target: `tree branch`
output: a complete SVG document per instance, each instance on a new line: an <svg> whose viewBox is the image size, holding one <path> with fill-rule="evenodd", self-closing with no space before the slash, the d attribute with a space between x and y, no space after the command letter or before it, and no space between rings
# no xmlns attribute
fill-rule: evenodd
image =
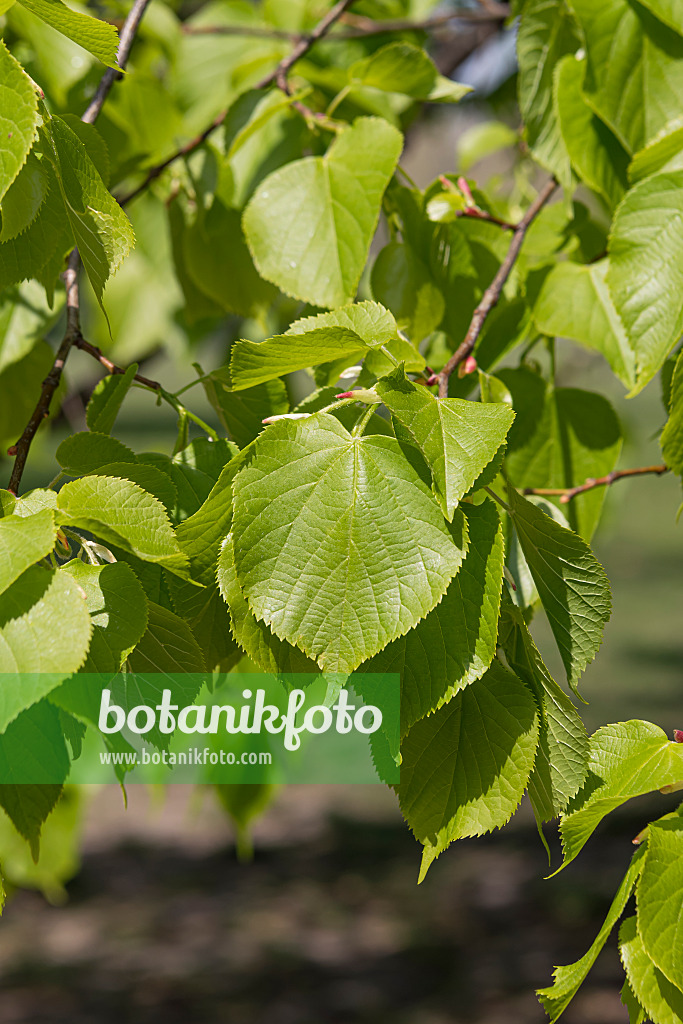
<svg viewBox="0 0 683 1024"><path fill-rule="evenodd" d="M323 38L351 5L355 0L339 0L307 36L300 37L292 52L253 87L260 90L274 83L282 88L291 69L302 57L306 55L316 42ZM180 147L166 159L149 170L140 185L127 194L119 198L120 205L125 206L145 190L169 166L178 159L189 155L201 146L212 133L222 125L227 115L227 109L220 113L201 133L184 145Z"/></svg>
<svg viewBox="0 0 683 1024"><path fill-rule="evenodd" d="M470 325L464 340L437 376L440 397L447 397L448 393L449 378L459 364L469 356L472 351L488 317L499 301L504 286L518 257L529 227L558 187L555 179L550 179L539 193L527 212L515 228L509 249L492 283L485 292L480 303L474 312Z"/></svg>
<svg viewBox="0 0 683 1024"><path fill-rule="evenodd" d="M510 15L509 5L493 3L489 8L482 10L458 10L416 21L408 19L397 19L380 21L365 17L346 14L339 19L348 29L329 36L330 41L343 41L388 33L407 31L419 31L430 32L449 26L452 22L461 21L471 24L504 22ZM189 35L219 35L279 39L297 43L302 39L300 34L263 26L237 25L231 26L218 25L214 26L182 26L183 33Z"/></svg>
<svg viewBox="0 0 683 1024"><path fill-rule="evenodd" d="M52 398L61 380L62 372L72 346L81 338L78 281L78 270L80 263L79 251L74 247L69 257L67 268L63 275L66 292L66 329L51 369L41 386L41 395L25 429L17 443L8 449L8 455L16 456L8 488L13 494L17 495L32 442L40 425L48 415ZM150 0L135 0L120 32L117 58L120 70L126 65L138 26ZM108 68L101 79L93 99L82 116L83 121L90 124L95 122L114 83L121 75L121 71Z"/></svg>
<svg viewBox="0 0 683 1024"><path fill-rule="evenodd" d="M589 478L582 484L572 488L527 488L522 492L526 495L549 496L560 496L560 503L567 504L579 495L599 487L610 486L616 481L627 478L652 474L662 476L670 471L666 464L634 468L618 471L614 471L600 478Z"/></svg>

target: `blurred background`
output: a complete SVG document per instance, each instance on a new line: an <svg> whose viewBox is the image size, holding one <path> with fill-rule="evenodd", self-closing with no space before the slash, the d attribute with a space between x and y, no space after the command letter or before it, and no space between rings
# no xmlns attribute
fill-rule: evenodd
<svg viewBox="0 0 683 1024"><path fill-rule="evenodd" d="M63 890L45 881L38 869L25 869L26 888L11 895L0 926L2 1024L83 1024L87 1022L280 1024L534 1024L545 1019L532 990L550 983L552 967L579 958L595 936L633 850L632 839L649 819L674 807L672 797L643 798L610 817L570 869L547 881L548 862L526 802L504 833L451 846L417 887L420 851L400 817L392 792L380 787L293 787L280 792L253 829L254 859L238 863L232 828L213 794L173 786L165 793L130 787L127 807L116 785L71 794L68 813L82 818L81 851L61 850L72 879ZM653 720L668 732L683 725L683 548L676 518L681 489L672 477L648 477L614 486L594 546L614 588L614 610L602 651L582 680L587 726L638 717ZM514 130L514 29L460 23L437 37L434 53L443 72L476 86L475 99L444 111L431 108L409 132L403 166L421 187L440 173L463 172L484 182L509 170L504 152L487 153L476 130L494 121ZM144 246L112 285L111 305L122 299L113 356L123 363L143 356L143 372L171 389L187 383L187 335L174 315L173 284L155 278L159 302L148 300L156 264ZM569 343L558 343L558 383L600 390L612 400L626 432L622 466L659 462L657 435L665 418L656 382L632 403L598 357ZM66 433L84 428L84 403L98 377L96 365L72 359L62 413L32 452L25 486L44 485L55 473L54 450ZM629 1019L619 1000L621 973L613 940L565 1017L567 1024L609 1024ZM148 393L132 392L117 423L117 436L136 448L167 451L175 418ZM193 358L208 369L223 364L234 323L193 342ZM200 387L188 393L188 404L213 425L220 426ZM542 621L533 628L550 668L563 677ZM147 273L147 306L136 306L130 278ZM93 310L86 335L103 343L102 326ZM554 868L559 862L559 842L548 828Z"/></svg>

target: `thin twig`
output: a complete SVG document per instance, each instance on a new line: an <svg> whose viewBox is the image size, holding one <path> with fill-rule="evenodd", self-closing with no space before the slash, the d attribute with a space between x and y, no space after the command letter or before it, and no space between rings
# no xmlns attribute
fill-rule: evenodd
<svg viewBox="0 0 683 1024"><path fill-rule="evenodd" d="M407 31L424 32L434 31L447 26L453 22L481 23L502 22L510 16L509 6L502 4L493 4L489 10L459 10L417 21L406 19L399 19L380 21L365 17L346 14L339 20L344 24L350 26L347 30L336 32L328 37L330 41L343 41L388 33ZM183 33L189 35L219 35L279 39L297 43L303 37L299 34L265 26L239 25L190 26L184 25L182 29Z"/></svg>
<svg viewBox="0 0 683 1024"><path fill-rule="evenodd" d="M150 0L134 0L133 5L121 29L117 59L120 70L108 68L102 77L94 96L80 120L93 125L101 111L104 103L115 81L122 78L121 70L125 68L138 27Z"/></svg>
<svg viewBox="0 0 683 1024"><path fill-rule="evenodd" d="M91 355L112 375L121 375L125 373L125 369L119 366L106 357L99 348L84 339L79 335L73 342L75 347ZM138 382L147 387L154 390L161 390L163 386L158 382L150 379L140 374L136 374L133 379Z"/></svg>
<svg viewBox="0 0 683 1024"><path fill-rule="evenodd" d="M568 504L577 496L599 487L607 487L619 480L632 477L655 474L660 476L670 471L666 464L634 468L618 471L614 471L600 478L589 478L581 485L571 488L527 488L522 492L526 495L549 496L559 496L561 503Z"/></svg>
<svg viewBox="0 0 683 1024"><path fill-rule="evenodd" d="M64 366L73 345L81 338L78 275L80 260L78 251L75 247L69 256L67 268L63 274L66 292L66 329L51 369L41 386L41 392L38 402L20 439L8 449L8 456L16 455L8 488L13 494L17 494L33 439L40 425L48 415L52 398L60 382ZM126 65L138 26L150 0L135 0L120 33L117 60L121 70ZM102 77L93 99L82 116L83 121L90 124L95 122L114 82L121 76L121 71L108 68Z"/></svg>
<svg viewBox="0 0 683 1024"><path fill-rule="evenodd" d="M157 381L152 380L140 374L135 374L133 380L155 392L180 415L185 416L196 424L214 440L218 440L219 436L213 428L181 403L176 395L169 392ZM114 363L104 355L98 347L88 342L79 335L73 342L73 346L89 354L94 358L112 375L122 375L126 373L126 369Z"/></svg>
<svg viewBox="0 0 683 1024"><path fill-rule="evenodd" d="M507 253L492 283L485 292L473 315L470 325L464 340L438 375L439 391L440 397L447 397L448 393L449 378L457 367L472 351L488 317L499 301L503 289L518 257L527 232L531 224L556 190L557 182L551 178L538 195L522 219L516 227Z"/></svg>
<svg viewBox="0 0 683 1024"><path fill-rule="evenodd" d="M306 55L316 42L323 38L351 5L355 0L339 0L309 34L300 38L291 53L286 57L270 72L259 81L253 88L262 89L274 83L278 84L281 88L293 66ZM227 115L227 109L219 113L209 125L193 139L173 152L169 157L149 170L140 185L127 194L119 198L120 205L125 206L146 189L169 166L178 159L188 156L201 146L212 133L222 125Z"/></svg>

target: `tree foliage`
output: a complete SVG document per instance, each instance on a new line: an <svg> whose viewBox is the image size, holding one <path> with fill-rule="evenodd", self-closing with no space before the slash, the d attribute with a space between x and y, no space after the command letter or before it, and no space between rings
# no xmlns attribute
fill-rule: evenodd
<svg viewBox="0 0 683 1024"><path fill-rule="evenodd" d="M677 348L683 329L683 123L683 19L675 0L516 0L519 131L499 122L480 127L471 161L505 147L512 172L503 186L445 174L421 190L400 166L406 130L425 105L459 103L471 90L442 75L428 51L431 3L308 3L206 3L187 16L173 4L136 0L121 27L54 0L5 2L0 56L0 436L13 463L0 506L0 763L10 780L14 759L39 736L63 783L95 718L81 674L122 671L122 701L127 671L187 672L189 701L195 674L234 670L358 673L397 671L401 678L399 807L424 851L420 879L451 842L505 826L527 791L539 824L557 819L567 866L607 814L633 796L677 787L683 777L683 748L647 721L605 725L589 738L573 699L550 673L528 627L536 614L546 616L572 690L598 652L611 610L610 582L590 547L608 486L623 476L683 471L683 370ZM636 913L622 922L619 941L631 1020L683 1021L683 826L678 811L648 825L595 945L539 995L552 1021L564 1011L635 893ZM607 398L585 387L558 387L554 374L557 339L596 351L632 397L659 375L664 399L661 466L619 469L623 430ZM94 357L103 373L84 411L88 430L72 431L57 448L53 482L25 491L23 470L64 397L62 366ZM165 453L131 449L115 436L119 412L140 388L171 408L179 426ZM62 813L61 785L0 785L0 803L37 860L42 826ZM222 340L223 354L176 393L139 373L139 362L164 340L187 360L208 335ZM253 808L242 789L221 796L242 829L268 796L255 786ZM215 417L207 424L181 394L198 384ZM45 869L56 886L72 852ZM495 4L490 20L504 22L509 12Z"/></svg>

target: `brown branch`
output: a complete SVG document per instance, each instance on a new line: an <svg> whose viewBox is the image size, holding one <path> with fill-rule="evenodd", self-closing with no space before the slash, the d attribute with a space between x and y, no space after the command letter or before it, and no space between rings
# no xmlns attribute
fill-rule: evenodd
<svg viewBox="0 0 683 1024"><path fill-rule="evenodd" d="M73 341L73 345L80 350L86 352L98 361L107 371L110 375L123 375L126 371L124 368L114 363L104 355L100 349L96 346L87 341L79 334ZM161 384L140 374L135 374L133 379L138 382L151 389L159 391L163 390Z"/></svg>
<svg viewBox="0 0 683 1024"><path fill-rule="evenodd" d="M262 89L274 83L282 88L292 67L307 54L316 42L323 38L351 5L355 0L339 0L309 34L299 38L292 52L286 57L270 72L259 81L253 88ZM178 149L167 158L149 170L140 185L127 194L119 198L120 205L125 206L145 190L169 166L178 159L188 156L202 145L215 130L222 125L227 115L227 109L220 113L200 134Z"/></svg>
<svg viewBox="0 0 683 1024"><path fill-rule="evenodd" d="M447 397L450 376L461 362L470 355L479 337L488 317L499 301L503 289L518 257L529 227L557 188L557 182L551 178L539 193L525 215L515 228L508 251L493 281L484 294L481 301L475 310L465 339L449 360L437 377L439 385L439 397Z"/></svg>
<svg viewBox="0 0 683 1024"><path fill-rule="evenodd" d="M48 415L52 398L60 382L64 366L73 345L81 338L78 281L78 270L80 263L79 251L75 247L69 256L67 268L63 275L66 293L66 329L51 369L41 386L41 395L25 429L17 443L8 449L8 455L16 456L8 487L13 494L17 495L32 442L40 425ZM123 69L127 62L137 29L150 0L135 0L120 33L117 57L119 69ZM108 68L102 77L93 99L82 116L83 121L90 124L95 122L114 83L121 75L121 70Z"/></svg>
<svg viewBox="0 0 683 1024"><path fill-rule="evenodd" d="M80 333L78 287L77 273L79 262L78 252L74 248L69 261L69 265L63 276L65 282L67 305L66 314L67 320L66 331L52 366L41 386L41 395L25 429L17 443L8 449L8 455L16 457L8 486L8 490L16 496L18 491L32 441L40 425L48 415L52 398L60 382L63 368L72 345Z"/></svg>
<svg viewBox="0 0 683 1024"><path fill-rule="evenodd" d="M343 41L377 35L404 31L429 32L443 28L456 21L462 21L470 24L503 22L511 15L508 5L494 3L484 10L459 10L417 21L402 19L379 21L361 16L346 14L340 18L340 22L350 27L345 31L336 32L328 37L330 41ZM183 25L182 32L188 35L219 35L279 39L297 43L303 38L300 34L263 26L239 25L191 26Z"/></svg>
<svg viewBox="0 0 683 1024"><path fill-rule="evenodd" d="M660 476L670 471L668 465L662 464L653 466L641 467L612 472L600 478L589 478L581 485L571 488L527 488L522 492L526 495L549 496L560 496L560 503L567 504L577 496L599 487L607 487L619 480L632 477L654 474Z"/></svg>

